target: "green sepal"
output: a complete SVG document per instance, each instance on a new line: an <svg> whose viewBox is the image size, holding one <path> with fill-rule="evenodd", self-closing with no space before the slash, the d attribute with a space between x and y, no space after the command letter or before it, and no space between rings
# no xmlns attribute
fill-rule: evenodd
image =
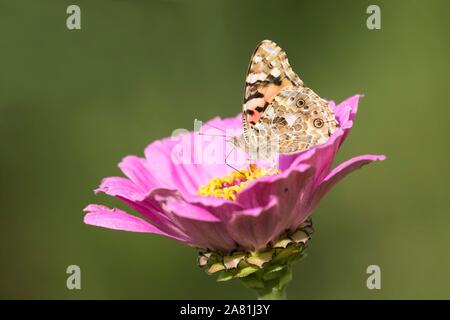
<svg viewBox="0 0 450 320"><path fill-rule="evenodd" d="M234 270L225 270L221 272L220 273L216 280L219 282L223 282L228 281L234 278L236 274L236 271Z"/></svg>
<svg viewBox="0 0 450 320"><path fill-rule="evenodd" d="M217 274L216 280L220 282L228 281L234 278L238 278L247 287L256 291L259 299L286 299L285 289L292 278L292 264L306 256L304 252L308 244L310 236L313 231L311 222L307 221L300 226L294 233L288 232L281 235L277 241L268 245L266 249L255 251L236 251L228 253L214 252L207 250L200 250L198 259L199 265L206 270L208 274Z"/></svg>
<svg viewBox="0 0 450 320"><path fill-rule="evenodd" d="M250 289L256 290L261 289L263 289L265 286L264 282L257 276L258 275L254 273L244 278L242 278L240 279L244 286Z"/></svg>
<svg viewBox="0 0 450 320"><path fill-rule="evenodd" d="M210 273L210 274L218 272L225 269L225 266L221 263L215 263L211 265L208 269L208 273Z"/></svg>
<svg viewBox="0 0 450 320"><path fill-rule="evenodd" d="M286 267L286 265L274 265L276 266L269 267L265 272L263 276L263 280L266 281L274 279L279 277L283 271Z"/></svg>
<svg viewBox="0 0 450 320"><path fill-rule="evenodd" d="M297 244L291 244L285 248L280 250L276 255L272 261L273 263L277 263L287 259L292 255L299 253L302 251L302 247L298 247L300 246Z"/></svg>
<svg viewBox="0 0 450 320"><path fill-rule="evenodd" d="M260 268L262 268L264 264L265 264L271 261L273 257L274 251L275 250L267 250L269 251L257 252L252 252L250 257L249 257L245 260L250 264L258 266Z"/></svg>
<svg viewBox="0 0 450 320"><path fill-rule="evenodd" d="M242 269L236 274L236 277L243 278L241 277L245 277L260 270L258 267L249 266Z"/></svg>

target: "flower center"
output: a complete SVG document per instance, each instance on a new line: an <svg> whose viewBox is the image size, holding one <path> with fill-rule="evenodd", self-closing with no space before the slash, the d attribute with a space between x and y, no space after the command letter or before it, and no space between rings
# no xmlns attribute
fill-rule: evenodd
<svg viewBox="0 0 450 320"><path fill-rule="evenodd" d="M213 178L204 186L200 187L197 192L200 196L206 196L229 199L230 200L235 200L238 193L252 181L264 176L268 176L281 173L280 169L273 170L269 170L262 168L260 168L253 164L251 164L248 169L245 170L235 171L220 178Z"/></svg>

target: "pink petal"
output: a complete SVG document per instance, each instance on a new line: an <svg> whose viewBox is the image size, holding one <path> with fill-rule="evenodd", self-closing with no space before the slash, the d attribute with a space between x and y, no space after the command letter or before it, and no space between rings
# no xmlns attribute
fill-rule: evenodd
<svg viewBox="0 0 450 320"><path fill-rule="evenodd" d="M386 159L386 156L382 155L362 155L348 160L342 163L332 170L327 176L321 183L317 189L315 193L314 200L312 204L314 207L323 196L337 183L349 174L365 165L370 163L374 161L382 161Z"/></svg>
<svg viewBox="0 0 450 320"><path fill-rule="evenodd" d="M282 216L282 211L278 199L273 195L269 195L270 199L266 205L261 207L255 207L244 210L240 212L235 212L234 215L227 225L228 231L230 235L236 242L239 247L248 250L255 250L264 249L271 240L285 230L281 229L279 221Z"/></svg>
<svg viewBox="0 0 450 320"><path fill-rule="evenodd" d="M354 121L356 114L358 110L358 106L359 100L363 95L358 94L348 98L333 108L334 110L335 116L341 126L346 122L349 121ZM350 112L348 114L346 113L349 108Z"/></svg>
<svg viewBox="0 0 450 320"><path fill-rule="evenodd" d="M150 165L145 159L135 156L127 156L119 163L119 167L124 174L144 193L148 193L151 189L156 187L160 187L160 183L151 173L152 170Z"/></svg>
<svg viewBox="0 0 450 320"><path fill-rule="evenodd" d="M181 237L186 237L186 235L174 225L173 221L168 217L165 214L157 202L149 198L131 181L125 178L117 177L110 177L104 179L99 187L96 191L96 193L101 192L116 197L144 216L159 227L162 231Z"/></svg>
<svg viewBox="0 0 450 320"><path fill-rule="evenodd" d="M153 143L148 146L145 151L147 162L151 164L151 173L155 180L159 182L159 187L168 189L177 190L184 195L195 194L199 187L207 183L211 178L223 175L232 170L225 163L227 145L224 137L214 137L197 135L193 133L187 133L174 138L167 138Z"/></svg>
<svg viewBox="0 0 450 320"><path fill-rule="evenodd" d="M105 206L90 204L84 210L85 214L84 218L84 222L88 224L111 229L127 231L158 234L184 242L184 240L164 232L157 227L140 218L129 214L119 209L111 209Z"/></svg>
<svg viewBox="0 0 450 320"><path fill-rule="evenodd" d="M337 152L338 152L344 133L343 129L339 128L328 140L326 143L314 147L306 151L290 155L284 155L280 156L280 167L283 171L292 170L301 165L307 165L315 168L314 182L319 182L323 180L330 170Z"/></svg>
<svg viewBox="0 0 450 320"><path fill-rule="evenodd" d="M315 170L313 167L306 165L300 165L299 167L278 175L265 177L254 181L238 194L236 201L247 209L234 212L231 220L229 223L229 231L237 243L245 247L249 247L255 249L263 248L267 243L286 230L295 228L309 216L308 206L314 185L313 177Z"/></svg>
<svg viewBox="0 0 450 320"><path fill-rule="evenodd" d="M190 237L190 242L195 246L201 248L206 248L226 252L233 250L237 245L226 230L226 223L222 221L204 208L186 202L180 198L167 197L162 200L164 209L167 213L172 215L172 218L180 228L184 230Z"/></svg>
<svg viewBox="0 0 450 320"><path fill-rule="evenodd" d="M113 196L122 196L128 199L133 200L139 200L144 199L145 195L143 191L131 181L125 178L121 177L108 177L103 179L99 187L95 191L95 193L103 192L104 193Z"/></svg>

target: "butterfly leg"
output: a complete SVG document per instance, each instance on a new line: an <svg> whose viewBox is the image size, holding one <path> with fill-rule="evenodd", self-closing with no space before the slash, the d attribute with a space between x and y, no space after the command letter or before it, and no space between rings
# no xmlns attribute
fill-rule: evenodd
<svg viewBox="0 0 450 320"><path fill-rule="evenodd" d="M247 165L247 169L250 174L250 176L253 176L253 171L254 167L252 167L252 163L253 164L249 156L248 158L247 156L246 161Z"/></svg>

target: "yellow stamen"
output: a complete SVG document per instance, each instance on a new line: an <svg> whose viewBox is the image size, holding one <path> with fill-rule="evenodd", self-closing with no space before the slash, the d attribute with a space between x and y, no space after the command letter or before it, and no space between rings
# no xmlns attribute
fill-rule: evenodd
<svg viewBox="0 0 450 320"><path fill-rule="evenodd" d="M268 176L280 173L282 172L279 169L275 170L268 170L263 168L259 168L255 165L251 164L247 170L235 171L220 178L214 178L209 181L206 185L198 189L197 193L202 196L208 196L227 199L231 200L235 200L238 193L246 186L252 181L256 179L264 176Z"/></svg>

